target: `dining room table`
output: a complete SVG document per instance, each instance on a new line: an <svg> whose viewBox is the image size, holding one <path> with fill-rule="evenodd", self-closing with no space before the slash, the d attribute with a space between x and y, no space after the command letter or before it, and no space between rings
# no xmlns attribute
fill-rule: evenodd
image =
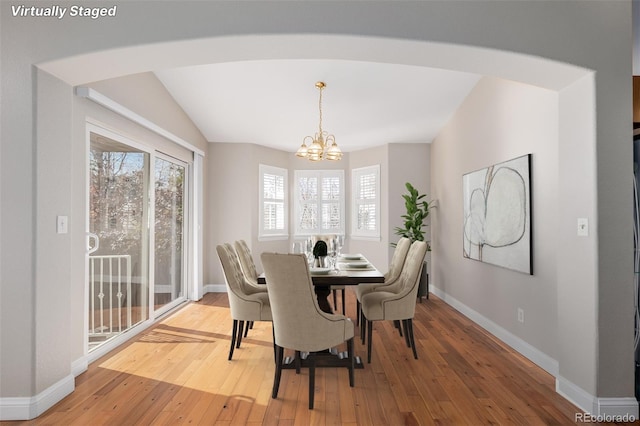
<svg viewBox="0 0 640 426"><path fill-rule="evenodd" d="M328 313L333 313L330 303L328 299L331 291L331 286L343 285L348 286L374 284L384 283L384 274L377 269L372 263L368 261L363 254L343 254L336 257L335 266L325 268L309 267L310 274L320 309ZM258 276L258 284L267 284L263 273Z"/></svg>

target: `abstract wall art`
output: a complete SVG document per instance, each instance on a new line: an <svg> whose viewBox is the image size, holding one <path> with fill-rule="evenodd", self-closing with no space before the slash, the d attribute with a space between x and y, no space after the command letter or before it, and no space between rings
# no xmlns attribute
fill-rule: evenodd
<svg viewBox="0 0 640 426"><path fill-rule="evenodd" d="M463 246L463 256L472 259L533 275L531 252L531 204L530 183L531 153L523 156L463 175L463 209L464 213Z"/></svg>

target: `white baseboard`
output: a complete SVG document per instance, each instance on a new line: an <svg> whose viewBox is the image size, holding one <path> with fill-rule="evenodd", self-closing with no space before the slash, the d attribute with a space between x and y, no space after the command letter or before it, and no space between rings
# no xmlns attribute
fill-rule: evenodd
<svg viewBox="0 0 640 426"><path fill-rule="evenodd" d="M0 398L0 421L21 420L28 420L36 418L75 390L75 377L70 374L35 396L31 397L18 397Z"/></svg>
<svg viewBox="0 0 640 426"><path fill-rule="evenodd" d="M225 293L227 292L225 284L209 284L204 286L204 289L203 294L210 293L210 292L215 293Z"/></svg>
<svg viewBox="0 0 640 426"><path fill-rule="evenodd" d="M458 311L489 332L556 378L556 392L585 412L587 414L577 413L577 415L582 415L581 421L589 419L593 422L632 422L640 418L638 401L634 398L597 398L573 383L559 376L559 362L555 360L526 342L446 293L430 285L430 291Z"/></svg>
<svg viewBox="0 0 640 426"><path fill-rule="evenodd" d="M638 401L634 398L599 398L595 397L561 376L556 378L556 391L565 398L585 411L590 418L591 422L611 423L616 422L620 423L629 422L633 422L639 418L639 410ZM587 418L583 416L580 420L586 422Z"/></svg>
<svg viewBox="0 0 640 426"><path fill-rule="evenodd" d="M559 369L558 362L549 356L482 315L456 299L438 289L431 286L430 291L461 313L492 334L521 354L555 377L558 375Z"/></svg>

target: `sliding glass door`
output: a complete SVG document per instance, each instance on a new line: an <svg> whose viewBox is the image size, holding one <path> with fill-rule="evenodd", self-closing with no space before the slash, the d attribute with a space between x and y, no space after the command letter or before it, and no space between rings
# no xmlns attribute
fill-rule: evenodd
<svg viewBox="0 0 640 426"><path fill-rule="evenodd" d="M163 307L171 307L175 301L185 297L185 238L185 206L186 166L171 158L158 156L155 161L155 204L154 239L155 243L154 270L154 308L161 313Z"/></svg>
<svg viewBox="0 0 640 426"><path fill-rule="evenodd" d="M188 164L147 148L103 129L89 132L88 192L88 269L87 280L88 308L88 347L90 351L138 324L158 316L185 300L187 269L186 252L188 205Z"/></svg>
<svg viewBox="0 0 640 426"><path fill-rule="evenodd" d="M89 316L88 320L89 350L149 318L149 234L148 219L149 215L148 192L150 154L105 136L91 132L90 137L89 168L89 231L88 298Z"/></svg>

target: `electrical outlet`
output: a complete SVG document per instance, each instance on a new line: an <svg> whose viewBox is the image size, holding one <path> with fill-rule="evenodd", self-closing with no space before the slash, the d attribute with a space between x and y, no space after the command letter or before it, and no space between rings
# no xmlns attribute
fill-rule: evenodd
<svg viewBox="0 0 640 426"><path fill-rule="evenodd" d="M524 311L522 308L518 308L517 311L517 318L518 322L523 323L524 323Z"/></svg>

